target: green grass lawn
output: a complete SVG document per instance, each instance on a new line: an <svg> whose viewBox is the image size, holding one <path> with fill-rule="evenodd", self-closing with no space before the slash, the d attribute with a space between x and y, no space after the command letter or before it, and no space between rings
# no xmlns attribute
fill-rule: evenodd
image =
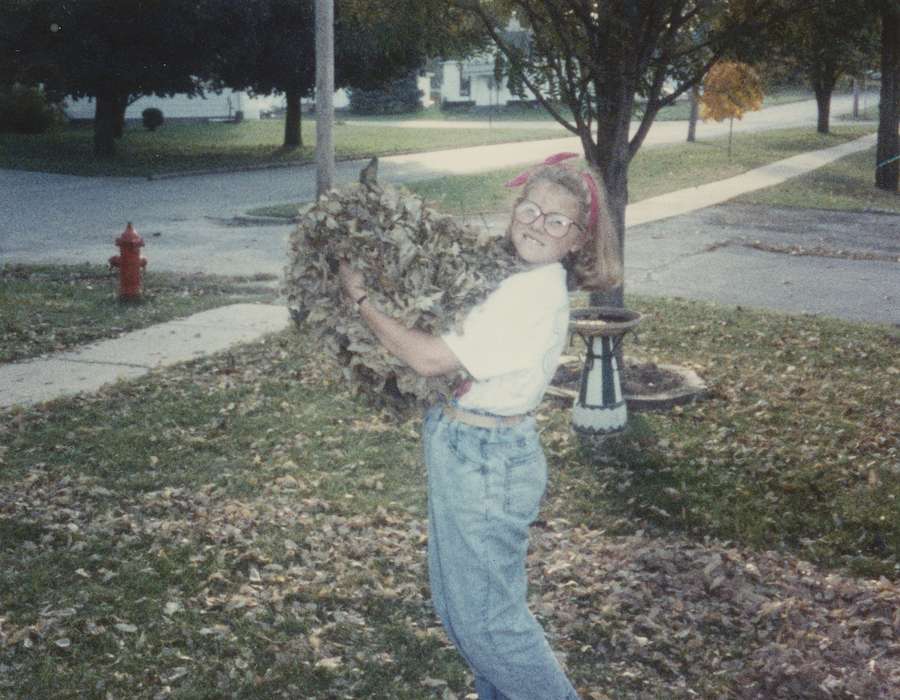
<svg viewBox="0 0 900 700"><path fill-rule="evenodd" d="M405 114L384 116L359 116L347 113L341 117L356 121L361 120L385 123L396 121L420 120L437 121L542 121L555 122L554 117L541 107L517 105L482 107L474 107L467 109L454 109L442 110L437 103L420 111ZM768 107L811 99L814 95L807 90L781 90L765 96L764 107ZM690 114L689 102L684 98L674 104L660 110L655 119L660 121L687 120ZM558 111L567 119L571 119L571 111L561 106ZM640 102L635 114L635 118L641 118Z"/></svg>
<svg viewBox="0 0 900 700"><path fill-rule="evenodd" d="M698 141L692 144L672 144L645 148L638 152L629 169L629 201L633 202L680 189L734 176L760 166L807 151L826 148L851 140L872 131L871 125L844 125L833 128L830 134L822 135L810 129L788 129L738 135L734 137L732 157L727 154L727 137ZM471 175L436 178L409 183L404 186L420 195L432 206L445 213L463 215L502 211L508 208L513 196L503 184L522 171L520 166ZM295 216L300 202L254 209L251 214L291 218ZM870 197L891 212L896 204L889 198L873 193ZM825 201L827 196L807 187L806 195L814 201ZM859 173L854 170L852 187L865 188L864 181L855 179Z"/></svg>
<svg viewBox="0 0 900 700"><path fill-rule="evenodd" d="M801 176L789 180L776 187L772 187L742 195L733 201L778 206L811 207L840 210L879 211L900 213L900 196L874 187L874 173L876 162L875 147L846 157L838 161Z"/></svg>
<svg viewBox="0 0 900 700"><path fill-rule="evenodd" d="M272 301L277 293L263 283L272 279L265 276L245 278L151 272L145 273L142 299L137 302L120 302L117 297L118 283L117 272L98 266L64 266L8 265L0 268L0 364L61 350L226 304L254 301Z"/></svg>
<svg viewBox="0 0 900 700"><path fill-rule="evenodd" d="M840 115L836 118L840 121L852 121L856 120L863 121L877 121L879 118L879 109L877 104L872 104L870 100L861 100L859 106L859 112L858 117L853 117L852 113Z"/></svg>
<svg viewBox="0 0 900 700"><path fill-rule="evenodd" d="M92 130L89 126L67 127L54 133L35 136L0 134L0 167L82 175L148 176L176 172L224 169L310 162L314 160L315 123L305 119L302 128L304 147L286 151L280 147L283 140L283 122L275 120L248 121L237 124L171 123L154 132L147 131L138 125L129 126L117 145L118 153L113 159L97 160L92 156ZM377 126L356 126L337 123L334 130L335 151L337 159L345 159L519 141L561 137L560 129L549 124L547 130L513 129L469 130L387 129Z"/></svg>
<svg viewBox="0 0 900 700"><path fill-rule="evenodd" d="M415 420L399 423L349 395L332 360L295 330L101 391L0 414L0 690L9 697L68 697L439 698L471 692L467 673L430 610L425 569L424 476ZM854 675L868 683L867 658L824 657L835 644L862 644L886 664L894 664L877 618L900 599L886 580L878 589L815 568L897 578L900 541L897 338L885 328L688 302L630 298L627 304L645 314L639 338L626 341L626 354L692 366L710 384L708 400L662 414L632 414L629 430L596 459L570 433L568 409L546 401L539 414L552 475L531 550L531 603L585 698L736 698L749 683L797 678L770 661L784 645L808 674Z"/></svg>
<svg viewBox="0 0 900 700"><path fill-rule="evenodd" d="M311 162L314 158L315 121L307 117L302 126L303 148L292 150L282 150L283 120L248 120L238 124L219 123L207 124L168 123L155 132L149 132L139 125L129 125L123 138L117 143L118 153L113 159L97 160L92 155L92 128L88 125L70 126L49 134L33 136L0 134L0 167L80 175L151 176L175 172L231 169ZM336 158L345 159L567 136L545 111L526 108L511 108L503 113L502 120L547 120L548 130L497 128L486 130L465 128L466 120L494 118L494 113L480 109L467 113L443 112L434 107L414 114L367 119L372 125L349 125L344 120L359 121L354 115L339 115L334 134ZM400 119L459 121L460 130L385 129L382 124ZM680 103L662 111L657 119L687 119L686 105ZM794 92L772 96L767 105L808 98L807 94Z"/></svg>
<svg viewBox="0 0 900 700"><path fill-rule="evenodd" d="M789 129L735 136L732 157L727 156L727 136L692 144L664 145L640 150L629 168L629 201L635 202L672 191L734 176L760 166L807 151L829 147L871 132L869 126L841 126L833 129L830 135L821 135L809 129ZM459 214L502 211L509 206L511 194L502 184L520 172L521 167L469 176L450 177L410 183L408 187L422 196L439 210ZM816 206L813 202L825 198L815 190L806 189L807 206ZM891 211L892 199L871 195Z"/></svg>

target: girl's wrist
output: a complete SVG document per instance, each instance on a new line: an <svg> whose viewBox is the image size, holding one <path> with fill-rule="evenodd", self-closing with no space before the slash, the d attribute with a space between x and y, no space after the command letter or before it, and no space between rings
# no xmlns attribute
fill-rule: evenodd
<svg viewBox="0 0 900 700"><path fill-rule="evenodd" d="M363 287L355 287L345 286L343 289L344 298L351 302L356 302L362 296L367 295L367 290Z"/></svg>

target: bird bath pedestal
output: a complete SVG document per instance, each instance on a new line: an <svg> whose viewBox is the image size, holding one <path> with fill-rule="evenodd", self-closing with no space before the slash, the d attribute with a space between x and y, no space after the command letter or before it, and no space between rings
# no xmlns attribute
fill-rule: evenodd
<svg viewBox="0 0 900 700"><path fill-rule="evenodd" d="M571 313L570 332L582 338L586 347L585 361L581 374L579 391L573 407L572 419L574 431L587 436L604 436L624 430L627 420L626 402L622 391L621 372L618 349L626 333L638 325L642 316L638 313L623 308L609 307L589 307L575 310Z"/></svg>

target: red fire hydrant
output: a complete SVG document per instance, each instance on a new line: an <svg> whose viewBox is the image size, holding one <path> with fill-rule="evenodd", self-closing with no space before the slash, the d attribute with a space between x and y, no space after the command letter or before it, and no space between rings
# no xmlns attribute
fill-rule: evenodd
<svg viewBox="0 0 900 700"><path fill-rule="evenodd" d="M147 260L140 255L140 248L144 245L144 241L137 233L129 221L125 230L115 241L120 250L120 255L113 256L109 260L110 267L119 267L119 297L123 300L135 300L140 299L142 282L142 270L147 266Z"/></svg>

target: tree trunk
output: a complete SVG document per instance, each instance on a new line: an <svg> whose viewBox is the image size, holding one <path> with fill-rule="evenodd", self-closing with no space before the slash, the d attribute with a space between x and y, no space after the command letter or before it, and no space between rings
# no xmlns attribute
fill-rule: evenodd
<svg viewBox="0 0 900 700"><path fill-rule="evenodd" d="M900 126L900 69L900 7L893 3L884 2L882 12L882 33L881 86L879 112L879 124L876 154L876 187L891 192L897 192L900 179L900 138L897 131Z"/></svg>
<svg viewBox="0 0 900 700"><path fill-rule="evenodd" d="M698 86L694 86L690 92L690 108L689 125L687 139L688 142L696 142L696 130L699 114L700 93Z"/></svg>
<svg viewBox="0 0 900 700"><path fill-rule="evenodd" d="M730 120L729 136L728 147L728 159L730 160L732 156L733 133L733 129L734 117L731 117Z"/></svg>
<svg viewBox="0 0 900 700"><path fill-rule="evenodd" d="M129 103L128 94L124 95L119 95L114 98L115 111L114 132L114 138L121 139L124 133L125 113Z"/></svg>
<svg viewBox="0 0 900 700"><path fill-rule="evenodd" d="M301 113L301 95L299 90L289 88L286 92L286 108L284 138L283 147L287 149L302 147L301 122L302 118Z"/></svg>
<svg viewBox="0 0 900 700"><path fill-rule="evenodd" d="M854 77L852 82L853 90L853 100L852 115L854 119L859 119L859 102L860 92L859 81L859 77Z"/></svg>
<svg viewBox="0 0 900 700"><path fill-rule="evenodd" d="M824 81L816 81L814 85L815 96L818 110L817 129L818 133L828 134L830 127L830 107L833 85L829 85Z"/></svg>
<svg viewBox="0 0 900 700"><path fill-rule="evenodd" d="M597 113L604 117L597 123L597 145L591 144L589 135L582 136L587 159L602 175L607 192L610 211L619 245L623 266L625 257L625 214L628 201L628 168L630 163L629 146L629 130L634 96L625 89L618 96L610 95ZM590 305L624 307L624 279L623 284L608 292L591 292Z"/></svg>
<svg viewBox="0 0 900 700"><path fill-rule="evenodd" d="M115 94L97 94L96 99L94 129L93 152L96 157L105 158L114 156L116 151L115 140L115 127L117 111Z"/></svg>

